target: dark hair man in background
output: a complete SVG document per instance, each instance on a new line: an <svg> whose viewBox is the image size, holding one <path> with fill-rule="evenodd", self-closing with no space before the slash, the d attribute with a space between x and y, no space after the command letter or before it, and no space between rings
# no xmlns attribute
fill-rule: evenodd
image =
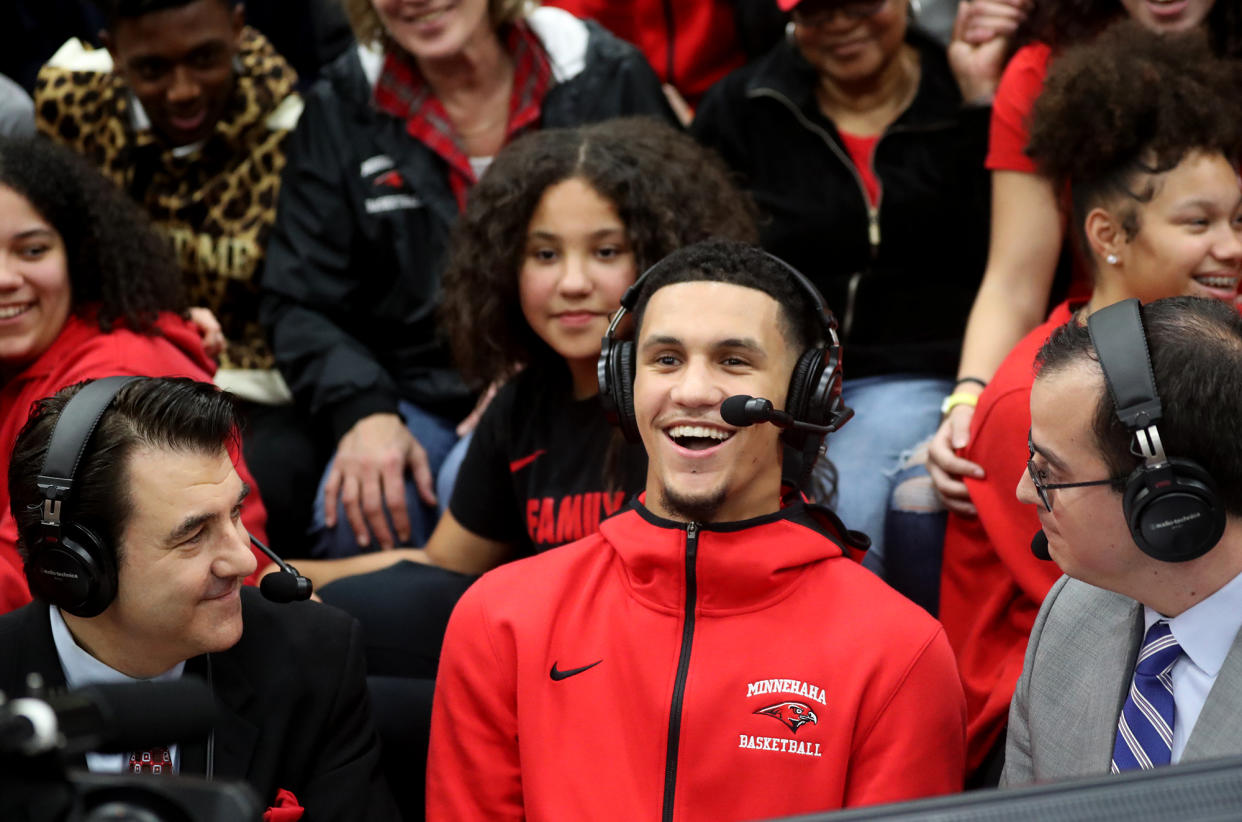
<svg viewBox="0 0 1242 822"><path fill-rule="evenodd" d="M1090 775L1242 753L1242 437L1242 320L1229 304L1201 298L1178 297L1151 302L1140 310L1133 299L1093 313L1087 329L1071 322L1053 335L1039 352L1040 369L1031 392L1031 462L1018 487L1019 498L1037 508L1048 553L1066 574L1050 591L1035 623L1010 713L1003 785ZM1155 397L1143 397L1142 374L1154 377ZM1109 331L1120 318L1129 316L1128 336Z"/></svg>
<svg viewBox="0 0 1242 822"><path fill-rule="evenodd" d="M269 537L278 550L296 556L307 529L314 492L326 453L319 460L309 424L291 403L292 396L276 368L258 317L257 285L276 208L287 136L299 119L303 103L294 91L297 75L261 34L246 25L242 7L233 0L103 0L106 28L100 35L107 50L85 48L77 39L68 41L41 71L34 98L38 130L86 157L142 206L169 241L185 278L192 316L203 330L208 353L220 361L214 382L246 400L246 455L269 512Z"/></svg>
<svg viewBox="0 0 1242 822"><path fill-rule="evenodd" d="M193 673L208 682L220 714L208 737L170 747L167 762L180 773L246 780L266 804L276 804L278 791L288 791L314 820L395 819L396 811L379 770L379 744L371 721L357 624L329 606L313 603L272 604L241 582L256 566L239 512L248 489L234 469L238 422L232 398L210 385L183 379L135 378L120 389L87 439L53 532L44 521L44 493L38 484L50 443L69 401L91 382L69 387L38 404L14 446L9 475L11 504L35 601L0 618L0 691L20 695L29 672L38 673L50 689L74 688L93 683L173 679ZM80 601L53 581L40 585L40 567L62 576L47 556L70 542L85 545L82 528L98 536L98 548L90 551L98 592ZM125 755L88 754L84 763L95 772L128 770ZM85 427L80 406L69 410L69 430Z"/></svg>
<svg viewBox="0 0 1242 822"><path fill-rule="evenodd" d="M607 818L720 819L769 817L960 790L964 757L964 701L951 651L938 623L845 556L855 543L834 515L782 490L782 442L774 425L739 427L723 422L722 401L740 393L764 398L804 419L834 422L839 389L831 373L821 382L829 321L782 263L750 246L703 242L667 256L637 287L635 344L615 360L619 381L600 388L618 405L623 424L640 435L649 459L645 498L605 522L595 536L500 568L482 577L462 598L447 629L435 696L427 794L430 819Z"/></svg>

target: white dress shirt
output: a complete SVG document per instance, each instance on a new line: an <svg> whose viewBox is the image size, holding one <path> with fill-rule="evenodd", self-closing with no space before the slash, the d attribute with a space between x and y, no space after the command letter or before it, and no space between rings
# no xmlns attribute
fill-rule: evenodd
<svg viewBox="0 0 1242 822"><path fill-rule="evenodd" d="M129 676L110 667L93 656L77 644L62 617L58 608L49 605L52 633L55 646L68 688L73 689L93 684L123 683L144 681ZM87 770L97 773L119 773L125 770L127 754L86 753ZM170 681L179 679L185 667L184 660L164 673L145 681ZM174 773L179 771L179 747L174 744L169 747Z"/></svg>

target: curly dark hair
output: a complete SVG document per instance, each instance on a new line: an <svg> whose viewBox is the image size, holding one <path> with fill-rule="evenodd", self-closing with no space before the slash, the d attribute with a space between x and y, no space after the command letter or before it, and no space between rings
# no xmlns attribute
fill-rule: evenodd
<svg viewBox="0 0 1242 822"><path fill-rule="evenodd" d="M751 200L734 186L722 161L690 137L656 121L642 118L623 118L571 129L547 129L524 136L502 150L474 190L452 236L450 261L445 275L441 318L462 372L482 384L508 376L519 366L560 362L560 358L531 330L521 310L517 282L526 246L528 225L546 189L571 178L581 178L614 205L627 233L639 272L679 247L714 237L752 243L757 241L756 210Z"/></svg>
<svg viewBox="0 0 1242 822"><path fill-rule="evenodd" d="M1236 116L1235 106L1242 84L1237 63L1215 56L1201 32L1159 36L1128 20L1110 27L1091 43L1072 47L1053 63L1032 112L1030 141L1026 150L1044 174L1060 187L1071 186L1077 240L1085 253L1088 249L1081 229L1087 213L1099 204L1130 201L1129 213L1121 213L1123 227L1130 239L1139 231L1135 203L1149 201L1156 191L1151 176L1175 168L1189 152L1219 153L1233 161L1242 156L1242 119Z"/></svg>
<svg viewBox="0 0 1242 822"><path fill-rule="evenodd" d="M1041 41L1059 50L1093 38L1112 23L1125 17L1127 13L1119 0L1040 0L1033 8L1030 15L1014 36L1013 49L1034 41ZM1232 57L1242 56L1242 10L1236 0L1217 0L1207 18L1207 28L1217 54Z"/></svg>
<svg viewBox="0 0 1242 822"><path fill-rule="evenodd" d="M41 138L20 139L0 138L0 183L21 195L59 234L65 246L74 313L86 315L98 306L97 320L101 329L108 333L119 319L131 330L151 334L159 311L184 312L188 307L179 270L167 242L157 234L146 214L112 183L72 152Z"/></svg>

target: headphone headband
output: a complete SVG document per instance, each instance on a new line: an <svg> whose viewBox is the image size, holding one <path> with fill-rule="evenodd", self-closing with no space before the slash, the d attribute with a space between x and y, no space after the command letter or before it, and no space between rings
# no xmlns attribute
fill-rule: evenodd
<svg viewBox="0 0 1242 822"><path fill-rule="evenodd" d="M83 618L93 617L103 612L114 599L117 588L115 553L105 537L76 521L64 507L71 498L77 473L90 441L104 413L120 390L140 377L126 376L98 379L83 386L63 407L50 438L42 469L35 483L43 496L40 538L30 547L25 567L26 579L33 595L67 612Z"/></svg>
<svg viewBox="0 0 1242 822"><path fill-rule="evenodd" d="M139 378L134 376L117 376L98 379L86 385L66 403L56 423L40 474L35 482L45 498L41 511L43 527L59 530L65 518L62 505L70 497L76 473L91 437L103 414L120 390Z"/></svg>
<svg viewBox="0 0 1242 822"><path fill-rule="evenodd" d="M1148 347L1137 299L1129 299L1097 311L1088 318L1088 329L1115 406L1118 419L1134 433L1156 425L1162 417L1162 404L1156 388Z"/></svg>
<svg viewBox="0 0 1242 822"><path fill-rule="evenodd" d="M1156 386L1147 339L1137 299L1129 299L1094 312L1088 319L1088 331L1109 390L1117 418L1134 437L1136 454L1145 460L1128 476L1122 502L1124 515L1135 544L1150 557L1167 562L1182 562L1202 556L1220 540L1225 526L1225 513L1213 478L1196 461L1166 456L1157 425L1162 419L1162 405Z"/></svg>

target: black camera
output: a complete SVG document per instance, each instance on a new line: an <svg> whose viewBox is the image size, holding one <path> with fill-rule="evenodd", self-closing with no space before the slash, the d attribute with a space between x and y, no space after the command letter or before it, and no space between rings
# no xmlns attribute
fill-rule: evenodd
<svg viewBox="0 0 1242 822"><path fill-rule="evenodd" d="M261 819L261 803L246 783L207 780L193 777L94 773L70 766L86 752L123 753L210 735L214 716L214 701L207 685L192 676L175 681L96 685L52 695L44 695L41 681L33 676L28 683L29 695L6 701L0 693L0 818L8 822L226 822Z"/></svg>

